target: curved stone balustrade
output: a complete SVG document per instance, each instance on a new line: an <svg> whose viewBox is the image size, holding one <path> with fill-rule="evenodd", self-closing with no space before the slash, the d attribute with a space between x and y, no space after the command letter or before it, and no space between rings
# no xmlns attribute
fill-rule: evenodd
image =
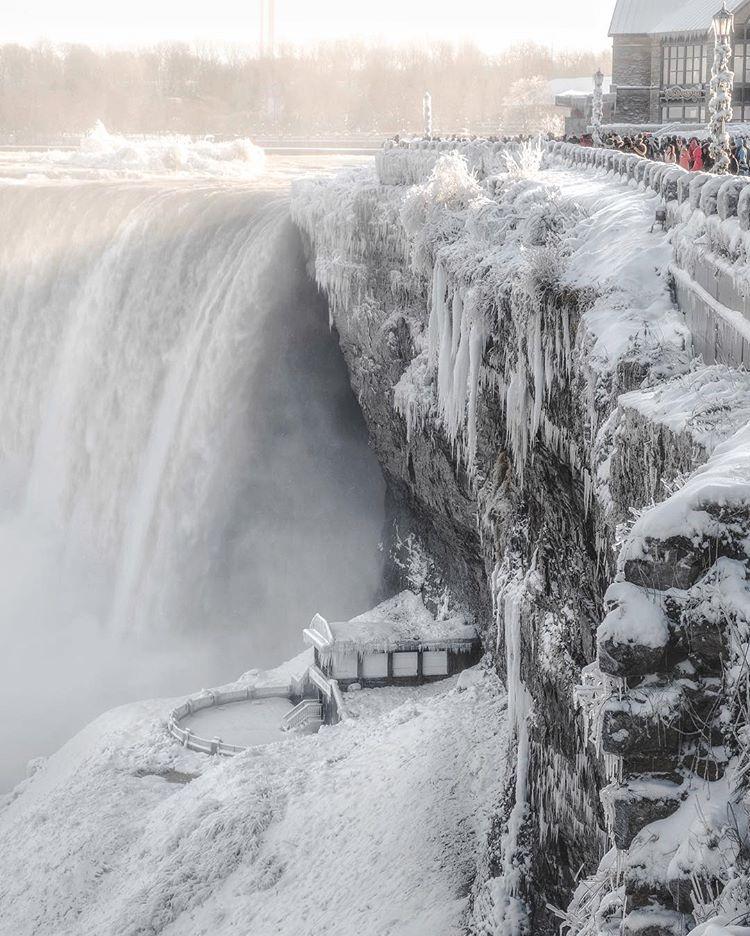
<svg viewBox="0 0 750 936"><path fill-rule="evenodd" d="M302 696L304 688L304 680L294 680L287 686L254 687L234 690L202 690L199 695L189 698L181 705L171 711L167 723L168 732L184 746L199 753L233 756L245 751L247 747L229 744L217 737L210 739L199 737L189 728L183 728L179 723L188 716L203 709L227 704L267 698L286 698L293 702Z"/></svg>

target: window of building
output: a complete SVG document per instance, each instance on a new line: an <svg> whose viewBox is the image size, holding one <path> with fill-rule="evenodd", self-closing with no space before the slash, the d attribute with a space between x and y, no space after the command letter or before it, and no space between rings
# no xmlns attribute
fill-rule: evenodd
<svg viewBox="0 0 750 936"><path fill-rule="evenodd" d="M662 80L665 86L687 86L699 84L705 80L705 71L707 60L705 47L701 44L691 44L689 45L664 45L663 50L663 57Z"/></svg>
<svg viewBox="0 0 750 936"><path fill-rule="evenodd" d="M388 657L387 653L374 653L363 656L363 677L372 679L381 678L386 678L388 675Z"/></svg>
<svg viewBox="0 0 750 936"><path fill-rule="evenodd" d="M418 672L418 655L416 651L412 652L393 652L393 677L407 677L416 676Z"/></svg>
<svg viewBox="0 0 750 936"><path fill-rule="evenodd" d="M356 679L358 676L358 658L356 654L334 655L333 660L333 679Z"/></svg>
<svg viewBox="0 0 750 936"><path fill-rule="evenodd" d="M423 675L429 676L448 675L448 655L447 650L440 650L438 651L423 651Z"/></svg>
<svg viewBox="0 0 750 936"><path fill-rule="evenodd" d="M734 71L735 78L735 82L745 84L745 43L736 43L734 50L734 54L732 66Z"/></svg>
<svg viewBox="0 0 750 936"><path fill-rule="evenodd" d="M661 123L677 122L698 123L703 122L706 117L706 110L702 105L694 104L672 104L662 106L661 113Z"/></svg>

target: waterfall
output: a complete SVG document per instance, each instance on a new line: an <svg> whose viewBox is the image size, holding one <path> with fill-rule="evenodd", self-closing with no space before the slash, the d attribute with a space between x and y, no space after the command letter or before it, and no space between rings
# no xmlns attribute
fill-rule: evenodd
<svg viewBox="0 0 750 936"><path fill-rule="evenodd" d="M48 700L68 699L78 718L94 716L104 706L142 694L165 695L280 661L300 650L299 632L317 609L333 617L365 610L379 582L383 484L321 301L306 276L297 233L289 220L287 195L279 185L191 179L66 180L43 178L0 182L0 623L8 672L0 672L0 702L18 700L19 687L42 683L44 704L27 700L28 720L61 721L53 739L62 741L72 725ZM18 756L46 752L44 733L22 745Z"/></svg>

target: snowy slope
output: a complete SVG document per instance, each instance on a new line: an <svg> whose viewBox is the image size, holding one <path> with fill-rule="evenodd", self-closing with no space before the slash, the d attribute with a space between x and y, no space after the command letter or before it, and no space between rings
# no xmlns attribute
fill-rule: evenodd
<svg viewBox="0 0 750 936"><path fill-rule="evenodd" d="M456 680L410 692L393 708L358 706L358 717L310 737L295 737L225 762L184 751L166 735L165 720L172 703L160 701L122 707L99 718L51 758L0 814L0 933L4 936L133 936L137 934L291 936L352 934L385 936L452 936L458 932L486 832L487 814L496 799L503 771L505 701L494 676L485 676L477 685L456 689Z"/></svg>

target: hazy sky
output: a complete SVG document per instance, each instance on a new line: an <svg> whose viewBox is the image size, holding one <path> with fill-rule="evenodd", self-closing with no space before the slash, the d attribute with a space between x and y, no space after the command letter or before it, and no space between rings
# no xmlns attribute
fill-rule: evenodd
<svg viewBox="0 0 750 936"><path fill-rule="evenodd" d="M277 0L277 40L299 43L355 35L396 40L427 39L472 39L491 52L519 41L531 39L558 47L581 47L604 48L614 0L574 0L565 4L557 0L536 0L535 4L506 0L346 0ZM127 0L64 0L27 0L4 9L0 26L0 41L35 42L39 37L61 42L77 41L118 46L167 39L227 41L247 45L258 42L260 0Z"/></svg>

